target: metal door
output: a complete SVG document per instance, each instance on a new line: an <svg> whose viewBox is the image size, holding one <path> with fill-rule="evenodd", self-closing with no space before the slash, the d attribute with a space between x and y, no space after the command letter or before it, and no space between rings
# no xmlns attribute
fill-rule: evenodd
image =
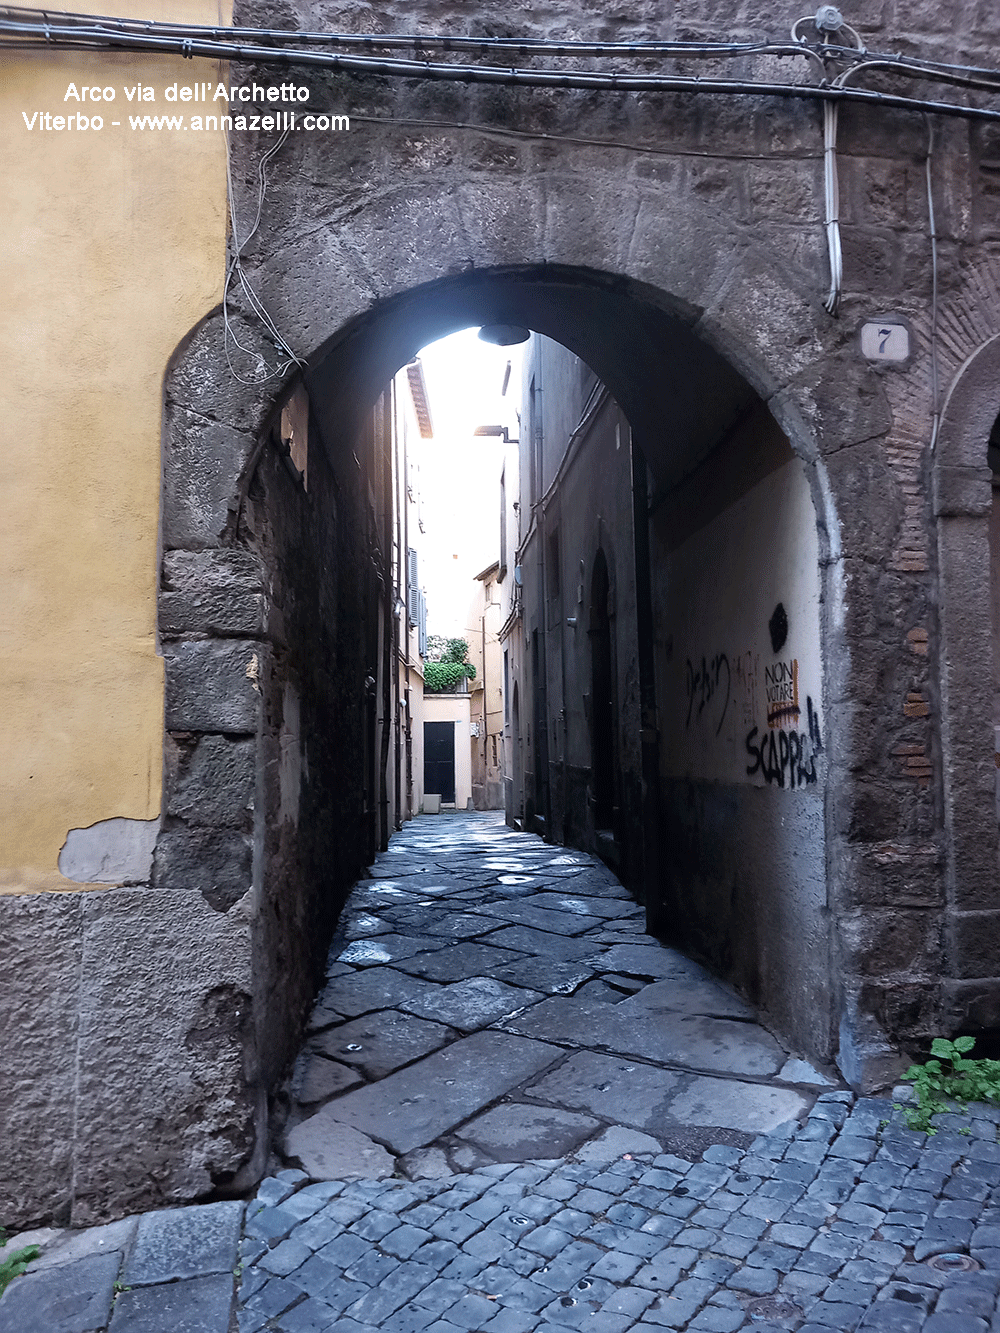
<svg viewBox="0 0 1000 1333"><path fill-rule="evenodd" d="M439 793L443 803L455 803L455 726L453 722L424 722L424 788L426 793Z"/></svg>

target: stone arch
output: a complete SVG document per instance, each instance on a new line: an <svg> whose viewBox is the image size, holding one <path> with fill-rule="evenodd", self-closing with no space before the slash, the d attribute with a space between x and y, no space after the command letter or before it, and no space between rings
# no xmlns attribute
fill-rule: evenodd
<svg viewBox="0 0 1000 1333"><path fill-rule="evenodd" d="M1000 1025L1000 987L994 979L1000 971L1000 876L995 791L992 670L983 666L993 662L995 650L991 625L990 550L991 475L986 450L1000 410L1000 335L995 335L966 359L957 373L944 403L933 464L933 495L937 537L942 767L944 778L946 941L949 980L944 995L947 1029L994 1030Z"/></svg>
<svg viewBox="0 0 1000 1333"><path fill-rule="evenodd" d="M576 350L604 380L627 413L654 472L666 456L657 438L665 400L681 401L680 381L708 366L735 394L740 384L764 403L805 465L815 506L823 580L824 646L826 681L837 695L850 691L849 610L843 560L871 554L871 530L879 527L877 504L868 513L851 477L850 454L859 449L878 473L878 440L890 427L890 413L878 379L853 355L820 304L820 282L744 234L736 236L718 212L646 182L626 178L612 208L592 207L585 170L536 171L521 182L456 190L443 176L422 178L419 187L377 191L344 219L297 230L281 211L266 217L250 272L277 324L294 348L312 348L301 377L311 397L315 437L348 441L388 378L427 341L469 323L524 321ZM233 384L222 350L222 319L217 313L193 333L167 377L164 496L165 570L174 565L192 588L207 579L230 588L243 610L210 639L167 645L167 732L188 733L221 725L189 714L217 684L219 709L236 696L248 714L274 707L283 719L299 705L255 696L254 670L265 674L270 656L267 575L232 542L255 468L275 467L266 440L285 390ZM257 956L300 959L277 1004L275 974L260 983L257 1067L265 1084L281 1071L317 961L292 938L312 909L299 900L278 919L265 887L259 829L253 840L252 896L264 921ZM853 714L846 712L829 752L830 788L850 793ZM265 805L260 785L279 748L266 741L257 758L259 807ZM238 311L241 341L257 344L263 359L274 352ZM832 886L841 853L833 837L827 843ZM169 829L157 857L161 871L170 860ZM191 872L190 849L179 848L174 862ZM194 459L202 461L199 484L192 484ZM826 823L831 829L837 816L827 799ZM626 358L620 343L626 329L632 341ZM675 379L664 383L664 367L674 368Z"/></svg>

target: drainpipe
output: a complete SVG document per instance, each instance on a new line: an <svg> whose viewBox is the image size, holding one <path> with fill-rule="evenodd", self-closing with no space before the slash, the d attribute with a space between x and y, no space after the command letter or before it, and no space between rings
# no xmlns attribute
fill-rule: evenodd
<svg viewBox="0 0 1000 1333"><path fill-rule="evenodd" d="M546 841L552 842L551 797L549 778L547 649L548 627L548 592L546 578L546 554L547 534L546 519L543 499L544 489L543 445L544 441L542 383L542 343L538 349L536 381L535 439L533 443L531 465L535 472L535 486L538 497L536 515L536 538L539 544L538 553L539 583L539 644L536 689L538 697L538 716L542 725L536 727L536 747L535 760L538 772L542 810L537 812L544 822L544 834Z"/></svg>
<svg viewBox="0 0 1000 1333"><path fill-rule="evenodd" d="M560 574L558 610L561 682L561 703L560 716L562 724L562 821L560 843L565 846L568 842L568 722L566 676L566 653L567 625L563 612L563 591L564 581Z"/></svg>

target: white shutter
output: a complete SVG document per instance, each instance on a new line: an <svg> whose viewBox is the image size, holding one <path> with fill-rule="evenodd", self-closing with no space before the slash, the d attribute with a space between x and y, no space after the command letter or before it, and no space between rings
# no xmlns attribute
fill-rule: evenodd
<svg viewBox="0 0 1000 1333"><path fill-rule="evenodd" d="M407 604L408 618L411 628L419 625L419 596L417 558L416 549L408 548L407 575Z"/></svg>

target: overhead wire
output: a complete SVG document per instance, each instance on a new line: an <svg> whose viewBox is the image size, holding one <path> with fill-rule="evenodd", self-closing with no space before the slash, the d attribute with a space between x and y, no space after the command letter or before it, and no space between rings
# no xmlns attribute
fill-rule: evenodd
<svg viewBox="0 0 1000 1333"><path fill-rule="evenodd" d="M302 367L306 364L297 356L277 327L249 280L242 264L243 250L258 230L262 215L267 185L266 173L268 161L280 150L290 131L286 128L279 138L262 156L258 164L258 195L256 217L246 237L240 241L232 175L231 152L228 129L225 136L226 146L226 164L232 244L232 256L228 266L223 291L222 308L224 328L224 350L230 371L239 382L250 385L282 377L292 363ZM283 364L267 373L249 380L240 375L233 365L230 353L230 342L248 355L262 361L255 349L246 346L240 341L232 327L229 314L229 291L234 274L237 276L248 305L264 326L278 350L284 352L287 358Z"/></svg>
<svg viewBox="0 0 1000 1333"><path fill-rule="evenodd" d="M661 54L692 58L727 58L766 55L818 57L819 50L797 35L789 42L719 40L713 41L644 40L591 42L556 38L471 36L436 34L347 33L286 29L196 25L17 6L0 6L0 15L36 16L31 26L45 30L50 41L65 26L112 26L116 31L157 32L185 37L202 36L227 40L233 38L352 47L363 49L440 49L444 51L519 51L569 57L615 55L631 55L644 60ZM948 74L987 80L989 86L1000 86L1000 71L882 52L871 56L871 61L902 69L918 69L936 76ZM836 59L869 60L869 54L857 32L845 24L842 29L851 33L857 44L848 47L831 40L822 43L822 53ZM793 27L795 35L800 25L810 20L802 18Z"/></svg>
<svg viewBox="0 0 1000 1333"><path fill-rule="evenodd" d="M940 425L940 406L938 348L938 258L936 222L933 193L932 161L934 149L934 127L930 116L926 118L928 141L925 159L925 173L932 263L932 283L930 355L932 426L929 452L934 453Z"/></svg>
<svg viewBox="0 0 1000 1333"><path fill-rule="evenodd" d="M85 15L73 15L70 22L55 24L47 14L43 21L0 17L0 45L25 42L75 48L145 50L194 58L226 59L261 65L293 66L396 78L409 78L546 88L662 93L681 92L787 97L810 100L848 102L1000 122L1000 110L899 95L824 81L820 84L678 75L473 65L426 60L389 58L273 46L216 35L227 30L120 20L96 21ZM857 48L813 47L803 44L758 44L752 52L739 44L660 45L656 54L705 55L721 58L759 53L801 55L821 61L848 52L848 58L857 59ZM581 54L568 44L507 42L501 49ZM405 38L409 46L433 46L432 39ZM919 67L931 81L940 76L931 65ZM281 40L301 40L297 34L281 33ZM622 54L621 47L608 43L609 53ZM8 6L0 15L24 13ZM342 41L338 34L324 39ZM635 45L625 49L636 55Z"/></svg>

